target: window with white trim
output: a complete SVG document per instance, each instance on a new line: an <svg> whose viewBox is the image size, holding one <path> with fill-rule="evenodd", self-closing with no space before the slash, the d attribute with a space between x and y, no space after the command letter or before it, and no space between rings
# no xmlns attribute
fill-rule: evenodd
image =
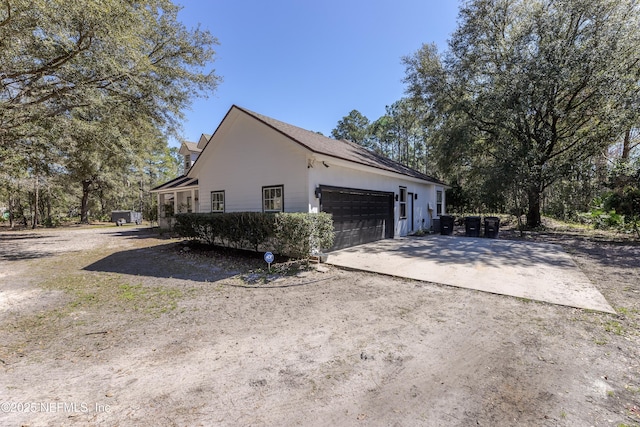
<svg viewBox="0 0 640 427"><path fill-rule="evenodd" d="M263 194L263 212L283 212L284 208L283 197L283 184L278 186L270 186L262 188Z"/></svg>
<svg viewBox="0 0 640 427"><path fill-rule="evenodd" d="M437 194L436 207L436 215L439 216L442 214L443 196L443 192L440 190L439 190L435 193Z"/></svg>
<svg viewBox="0 0 640 427"><path fill-rule="evenodd" d="M400 215L400 219L406 219L407 217L407 188L405 187L399 187L399 199Z"/></svg>
<svg viewBox="0 0 640 427"><path fill-rule="evenodd" d="M224 213L225 205L225 194L224 190L222 191L215 191L211 192L211 212Z"/></svg>

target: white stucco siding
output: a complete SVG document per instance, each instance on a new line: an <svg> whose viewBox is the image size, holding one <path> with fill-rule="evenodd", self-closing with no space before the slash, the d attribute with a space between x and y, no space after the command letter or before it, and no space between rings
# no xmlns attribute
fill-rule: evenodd
<svg viewBox="0 0 640 427"><path fill-rule="evenodd" d="M413 232L423 228L428 230L432 224L432 219L435 215L436 192L434 184L425 183L408 177L403 179L400 175L383 175L377 170L368 171L363 168L345 166L344 162L329 159L324 162L330 167L325 167L321 161L315 160L313 168L309 169L309 185L308 189L310 196L309 211L316 212L320 209L320 201L315 196L315 189L321 185L390 192L399 195L401 185L406 188L408 193L414 193L413 206ZM412 218L411 213L412 202L407 199L407 217L400 219L400 200L396 201L394 196L394 236L403 236L408 234L412 231L410 222ZM431 215L428 210L429 206L433 210Z"/></svg>
<svg viewBox="0 0 640 427"><path fill-rule="evenodd" d="M241 114L233 123L231 127L216 135L210 144L215 144L201 152L200 164L204 166L198 171L201 212L211 212L211 191L225 191L225 212L254 211L262 211L262 187L282 185L284 189L284 210L288 212L306 211L308 206L307 180L306 175L307 167L305 150L277 132Z"/></svg>

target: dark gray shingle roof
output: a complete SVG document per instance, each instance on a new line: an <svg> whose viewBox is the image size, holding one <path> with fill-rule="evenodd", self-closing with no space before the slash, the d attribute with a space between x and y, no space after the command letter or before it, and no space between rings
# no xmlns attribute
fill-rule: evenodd
<svg viewBox="0 0 640 427"><path fill-rule="evenodd" d="M315 153L322 154L387 171L393 172L435 183L445 184L440 181L432 177L407 167L397 162L370 151L359 145L349 141L332 139L317 133L300 128L289 124L234 105L234 107L258 120L280 133Z"/></svg>
<svg viewBox="0 0 640 427"><path fill-rule="evenodd" d="M198 186L198 179L191 178L184 175L178 177L160 185L150 190L151 191L157 191L161 190L174 189L179 187L183 187Z"/></svg>

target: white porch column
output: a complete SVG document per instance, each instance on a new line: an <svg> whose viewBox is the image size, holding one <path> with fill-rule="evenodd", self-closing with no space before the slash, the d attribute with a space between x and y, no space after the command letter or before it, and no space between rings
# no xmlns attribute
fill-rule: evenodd
<svg viewBox="0 0 640 427"><path fill-rule="evenodd" d="M195 191L192 187L190 194L191 192L191 202L192 204L191 209L193 213L197 212L196 207L195 195Z"/></svg>
<svg viewBox="0 0 640 427"><path fill-rule="evenodd" d="M173 207L174 217L177 213L178 215L178 202L177 191L174 191L173 194Z"/></svg>

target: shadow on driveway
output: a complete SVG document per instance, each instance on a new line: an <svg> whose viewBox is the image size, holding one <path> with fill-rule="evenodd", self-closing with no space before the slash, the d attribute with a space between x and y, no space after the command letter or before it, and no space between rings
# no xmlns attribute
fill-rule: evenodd
<svg viewBox="0 0 640 427"><path fill-rule="evenodd" d="M559 245L506 240L444 236L437 235L419 238L413 237L384 240L329 253L327 263L343 267L471 289L576 307L614 313L613 309L567 253Z"/></svg>
<svg viewBox="0 0 640 427"><path fill-rule="evenodd" d="M531 244L529 242L433 235L422 237L414 237L402 239L389 239L337 251L343 254L352 254L365 253L372 256L383 254L410 260L428 259L430 262L443 265L464 265L477 262L489 267L500 268L506 266L533 267L538 265L553 266L564 268L572 268L576 266L571 259L563 256L559 256L558 251L562 252L561 248L556 245L539 243Z"/></svg>

